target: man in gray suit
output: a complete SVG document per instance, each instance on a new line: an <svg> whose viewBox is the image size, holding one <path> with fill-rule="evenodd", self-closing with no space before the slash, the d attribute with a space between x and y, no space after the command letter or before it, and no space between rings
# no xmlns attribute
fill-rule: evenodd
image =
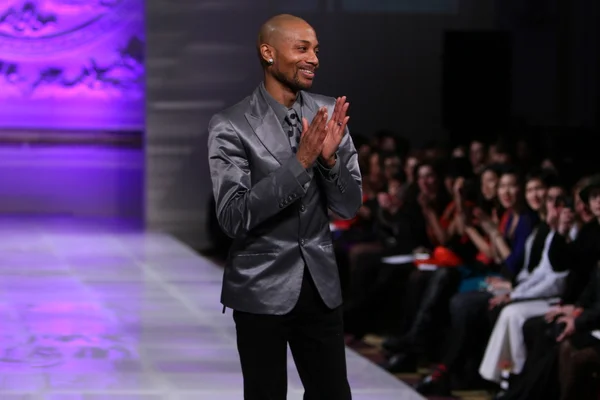
<svg viewBox="0 0 600 400"><path fill-rule="evenodd" d="M272 17L260 29L257 48L264 71L264 82L248 97L232 107L215 115L209 123L209 161L219 225L233 239L225 269L221 300L224 306L233 309L246 400L286 399L287 388L286 354L288 342L305 390L305 399L351 400L346 371L340 284L329 225L328 209L343 218L353 218L362 203L361 179L355 148L346 128L348 103L344 97L336 99L308 93L318 66L318 44L315 32L305 20L289 15Z"/></svg>

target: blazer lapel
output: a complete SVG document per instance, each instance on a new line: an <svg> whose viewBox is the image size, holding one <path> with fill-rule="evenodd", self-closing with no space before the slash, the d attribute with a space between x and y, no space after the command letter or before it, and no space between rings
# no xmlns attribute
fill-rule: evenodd
<svg viewBox="0 0 600 400"><path fill-rule="evenodd" d="M263 145L273 156L282 165L292 154L291 148L288 136L283 130L274 112L263 98L258 87L252 95L251 104L251 111L245 115L248 122Z"/></svg>
<svg viewBox="0 0 600 400"><path fill-rule="evenodd" d="M303 102L302 109L302 115L307 121L309 125L310 125L316 114L318 110L318 106L315 101L312 97L308 92L302 91L301 93Z"/></svg>

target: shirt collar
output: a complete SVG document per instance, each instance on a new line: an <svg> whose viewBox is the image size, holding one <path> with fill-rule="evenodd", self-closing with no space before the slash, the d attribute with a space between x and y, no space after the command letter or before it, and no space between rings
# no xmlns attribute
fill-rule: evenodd
<svg viewBox="0 0 600 400"><path fill-rule="evenodd" d="M286 119L288 113L288 109L283 105L273 98L268 92L265 87L264 82L262 82L260 86L260 90L263 96L269 105L273 110L278 120L282 125L287 124ZM302 117L301 106L302 108L302 95L300 91L296 100L291 108L295 110L298 116L300 121Z"/></svg>

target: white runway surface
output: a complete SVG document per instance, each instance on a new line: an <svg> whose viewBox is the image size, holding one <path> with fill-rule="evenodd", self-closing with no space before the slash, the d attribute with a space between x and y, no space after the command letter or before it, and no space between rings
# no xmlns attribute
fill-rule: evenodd
<svg viewBox="0 0 600 400"><path fill-rule="evenodd" d="M230 309L224 316L219 301L222 270L169 235L145 232L122 222L102 222L85 220L2 217L0 221L0 400L242 400L242 379L235 343L235 332ZM352 351L347 350L349 377L355 400L416 400L422 398L404 384ZM302 400L303 390L291 357L289 357L289 400Z"/></svg>

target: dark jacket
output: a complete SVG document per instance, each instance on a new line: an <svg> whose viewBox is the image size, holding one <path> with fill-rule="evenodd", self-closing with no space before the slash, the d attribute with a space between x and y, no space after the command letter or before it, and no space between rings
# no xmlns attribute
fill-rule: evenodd
<svg viewBox="0 0 600 400"><path fill-rule="evenodd" d="M567 304L572 304L577 301L581 294L588 284L592 271L600 258L600 225L597 220L593 220L582 227L576 238L573 242L568 242L565 237L557 234L549 255L557 264L566 266L570 271L565 292L563 296L563 302Z"/></svg>

